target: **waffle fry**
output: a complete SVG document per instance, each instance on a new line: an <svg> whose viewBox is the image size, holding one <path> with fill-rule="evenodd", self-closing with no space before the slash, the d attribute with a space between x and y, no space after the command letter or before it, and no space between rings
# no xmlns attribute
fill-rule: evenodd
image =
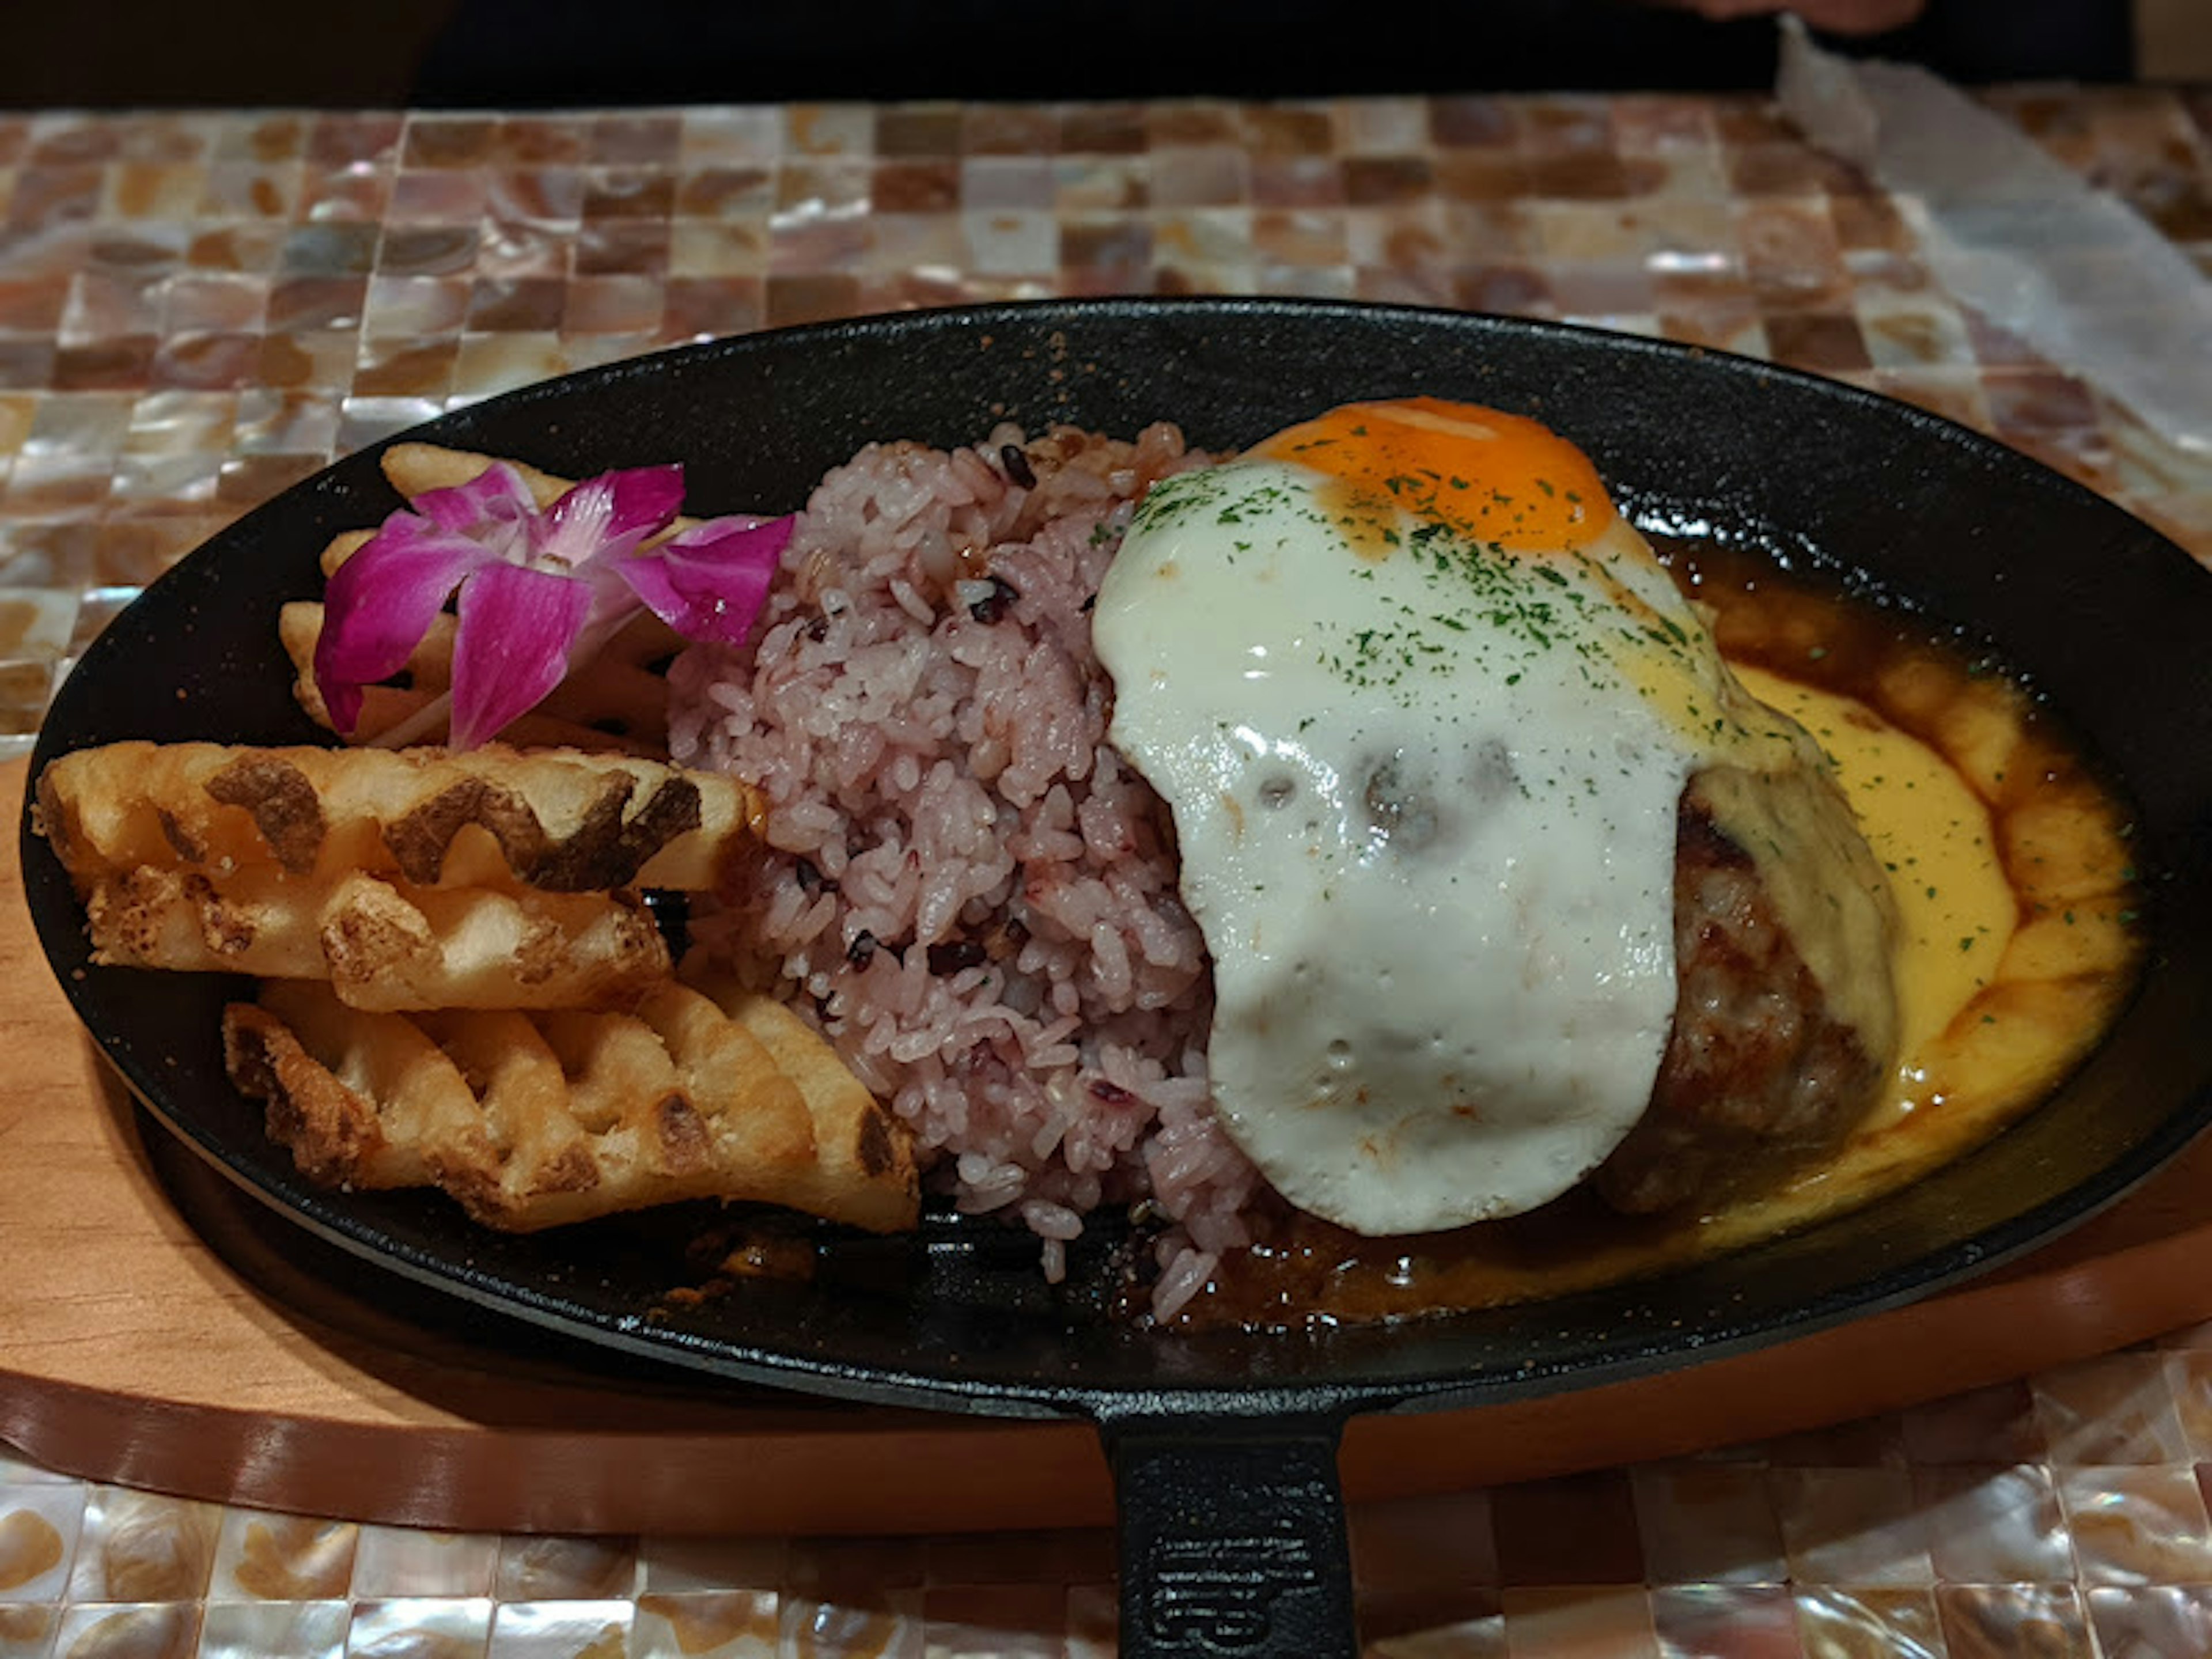
<svg viewBox="0 0 2212 1659"><path fill-rule="evenodd" d="M241 1091L266 1103L270 1136L291 1150L301 1172L321 1184L384 1188L423 1185L434 1181L432 1154L475 1132L473 1097L458 1073L429 1038L401 1015L352 1011L321 988L287 982L264 988L276 1012L237 1004L225 1011L224 1039L227 1069Z"/></svg>
<svg viewBox="0 0 2212 1659"><path fill-rule="evenodd" d="M822 1156L809 1103L768 1048L707 997L671 981L644 1000L637 1015L447 1012L416 1018L351 1010L319 985L267 986L257 1004L232 1004L223 1025L227 1065L240 1089L266 1103L270 1131L313 1180L373 1188L434 1185L450 1194L480 1223L508 1231L530 1231L687 1199L763 1201L880 1231L914 1224L916 1200L911 1149L887 1114L882 1133L898 1153L872 1169Z"/></svg>
<svg viewBox="0 0 2212 1659"><path fill-rule="evenodd" d="M301 976L329 979L336 994L351 1006L368 1010L618 1008L629 1006L667 978L667 946L654 920L635 892L511 895L485 889L410 889L358 873L343 881L319 918L319 941L326 973Z"/></svg>
<svg viewBox="0 0 2212 1659"><path fill-rule="evenodd" d="M215 879L198 872L143 866L94 880L85 893L94 961L108 966L248 974L266 978L329 980L343 1000L367 1010L629 1006L669 975L670 957L656 922L635 892L554 894L472 888L426 890L356 872L330 880L259 867Z"/></svg>
<svg viewBox="0 0 2212 1659"><path fill-rule="evenodd" d="M113 965L330 980L348 1003L368 1009L623 1007L670 975L668 951L633 886L708 887L746 843L750 798L732 781L623 757L533 753L234 749L207 744L131 744L76 752L54 762L38 781L38 820L85 900L96 960Z"/></svg>
<svg viewBox="0 0 2212 1659"><path fill-rule="evenodd" d="M915 1224L918 1177L911 1133L848 1069L823 1037L781 1001L742 988L733 978L701 977L693 981L731 1021L757 1040L785 1077L796 1086L811 1115L817 1152L817 1178L823 1191L813 1204L793 1202L816 1213L837 1194L844 1207L840 1218L877 1231L902 1231Z"/></svg>
<svg viewBox="0 0 2212 1659"><path fill-rule="evenodd" d="M49 764L37 783L40 824L78 884L149 866L217 876L273 865L292 877L331 879L357 871L431 886L487 886L575 893L637 885L690 890L708 887L744 844L755 803L734 780L626 757L488 748L476 751L234 748L211 744L155 744L131 742L75 752Z"/></svg>

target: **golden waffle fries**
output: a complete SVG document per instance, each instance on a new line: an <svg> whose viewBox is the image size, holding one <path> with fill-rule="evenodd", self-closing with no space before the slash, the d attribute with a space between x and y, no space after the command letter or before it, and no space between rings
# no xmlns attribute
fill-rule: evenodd
<svg viewBox="0 0 2212 1659"><path fill-rule="evenodd" d="M270 978L326 980L343 1000L367 1010L626 1006L669 975L670 958L658 925L634 891L572 894L473 888L421 888L356 872L331 878L292 878L272 868L255 867L221 878L172 868L143 866L93 879L83 888L95 960L105 965L187 971L229 971Z"/></svg>
<svg viewBox="0 0 2212 1659"><path fill-rule="evenodd" d="M796 1207L824 1215L829 1194L844 1194L842 1218L876 1231L902 1231L916 1224L916 1174L911 1132L879 1103L824 1039L787 1006L766 995L742 989L734 980L704 980L697 986L728 1018L761 1044L781 1073L797 1086L812 1120L816 1148L815 1179L825 1194L811 1201L787 1200Z"/></svg>
<svg viewBox="0 0 2212 1659"><path fill-rule="evenodd" d="M488 750L470 753L123 743L60 757L39 779L38 820L85 901L96 960L106 964L330 980L354 1006L376 1008L624 1006L671 973L667 948L634 887L708 888L746 842L752 802L732 780L627 757Z"/></svg>
<svg viewBox="0 0 2212 1659"><path fill-rule="evenodd" d="M436 749L392 750L125 742L73 752L49 764L37 784L40 826L76 880L150 866L198 871L214 877L271 864L295 878L360 871L429 886L495 885L575 893L635 884L690 890L708 887L745 842L754 802L744 787L728 778L624 756L487 748L464 754Z"/></svg>
<svg viewBox="0 0 2212 1659"><path fill-rule="evenodd" d="M916 1224L919 1180L912 1136L791 1010L735 988L683 986L640 889L714 890L750 852L763 804L735 780L667 764L665 664L684 641L649 612L635 616L493 745L465 754L420 744L446 736L457 623L450 611L434 623L400 674L368 689L350 748L125 743L61 757L38 780L33 816L86 903L95 962L108 965L242 973L262 980L256 1001L230 1003L222 1018L226 1068L307 1176L332 1187L442 1188L485 1225L526 1231L687 1199L765 1201L881 1232ZM383 456L387 477L408 497L468 482L493 459L403 443ZM324 607L306 601L283 606L277 625L303 709L331 725L313 670ZM321 556L327 576L377 533L363 528L336 536ZM515 466L542 507L570 487L565 479Z"/></svg>
<svg viewBox="0 0 2212 1659"><path fill-rule="evenodd" d="M741 1004L743 1018L673 981L648 994L635 1014L448 1011L414 1018L350 1009L322 985L278 982L264 988L258 1004L232 1004L223 1024L227 1066L240 1089L266 1103L270 1131L313 1180L372 1188L434 1185L452 1194L477 1221L507 1231L530 1231L687 1199L766 1201L878 1231L912 1227L918 1210L917 1180L909 1133L854 1083L814 1034L785 1010L774 1051L748 1027L759 1011Z"/></svg>
<svg viewBox="0 0 2212 1659"><path fill-rule="evenodd" d="M640 897L630 890L584 894L505 893L486 889L412 889L358 873L343 880L322 915L318 935L328 977L340 999L367 1010L611 1007L628 1006L667 976L668 952L659 927Z"/></svg>

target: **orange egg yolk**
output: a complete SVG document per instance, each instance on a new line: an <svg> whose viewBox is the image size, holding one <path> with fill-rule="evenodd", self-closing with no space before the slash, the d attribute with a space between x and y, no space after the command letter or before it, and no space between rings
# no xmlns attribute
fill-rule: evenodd
<svg viewBox="0 0 2212 1659"><path fill-rule="evenodd" d="M1571 551L1589 544L1615 520L1617 512L1593 465L1579 449L1534 420L1476 405L1425 397L1402 400L1348 404L1273 435L1250 453L1319 471L1332 481L1324 500L1361 556L1381 560L1399 543L1401 515L1431 520L1470 539L1516 551Z"/></svg>

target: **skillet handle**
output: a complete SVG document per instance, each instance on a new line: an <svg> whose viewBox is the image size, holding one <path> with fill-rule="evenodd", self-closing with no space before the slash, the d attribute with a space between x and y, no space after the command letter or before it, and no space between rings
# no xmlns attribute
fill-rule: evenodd
<svg viewBox="0 0 2212 1659"><path fill-rule="evenodd" d="M1116 1486L1121 1659L1185 1659L1193 1655L1257 1659L1354 1659L1358 1650L1352 1580L1336 1458L1342 1424L1335 1415L1225 1422L1218 1418L1138 1416L1105 1420L1100 1425Z"/></svg>

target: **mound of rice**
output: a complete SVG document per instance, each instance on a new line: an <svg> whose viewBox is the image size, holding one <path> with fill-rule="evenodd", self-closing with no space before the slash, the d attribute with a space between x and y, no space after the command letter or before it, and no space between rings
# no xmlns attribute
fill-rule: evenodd
<svg viewBox="0 0 2212 1659"><path fill-rule="evenodd" d="M1046 1272L1055 1278L1089 1212L1148 1200L1166 1219L1152 1308L1164 1318L1206 1280L1222 1251L1248 1242L1242 1216L1261 1179L1212 1117L1204 1064L1212 983L1201 936L1178 897L1172 833L1165 805L1105 742L1113 692L1091 647L1089 605L1137 501L1152 481L1206 461L1160 424L1127 443L1062 428L1031 442L1011 427L950 453L911 443L872 446L824 478L801 514L774 592L746 648L693 647L672 668L672 746L678 760L741 775L769 798L768 845L730 907L696 931L760 982L789 983L853 1069L913 1127L939 1182L966 1211L1014 1214L1042 1240Z"/></svg>

